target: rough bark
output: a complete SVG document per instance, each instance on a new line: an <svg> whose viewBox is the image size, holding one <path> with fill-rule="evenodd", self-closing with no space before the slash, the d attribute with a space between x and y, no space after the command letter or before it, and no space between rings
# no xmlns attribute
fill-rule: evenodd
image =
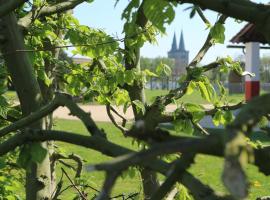
<svg viewBox="0 0 270 200"><path fill-rule="evenodd" d="M142 179L143 188L144 194L144 198L146 199L150 199L151 195L158 189L159 185L157 178L156 172L153 171L145 168L142 168L140 171ZM135 81L134 85L130 86L127 88L131 101L138 100L145 104L145 96L144 89L143 85L139 82ZM131 70L129 69L135 68L139 71L141 70L140 65L140 49L136 49L136 59L134 63L131 63L126 60L126 69ZM135 118L136 121L141 120L143 119L143 115L142 113L137 111L136 106L137 105L132 105L133 111Z"/></svg>
<svg viewBox="0 0 270 200"><path fill-rule="evenodd" d="M36 78L35 73L29 58L25 52L16 52L17 49L25 49L22 35L18 27L17 23L17 19L13 13L10 13L2 18L1 19L0 24L1 28L1 32L4 36L2 42L1 50L3 54L4 58L6 64L20 101L21 106L23 115L26 116L40 108L42 103L42 97L38 83ZM41 164L31 163L30 170L26 172L26 199L29 200L44 199L49 198L50 193L50 170L49 159L48 154ZM40 120L28 126L31 128L37 129L42 129L43 124L41 119ZM42 143L38 143L45 148L47 148L47 143L46 142Z"/></svg>

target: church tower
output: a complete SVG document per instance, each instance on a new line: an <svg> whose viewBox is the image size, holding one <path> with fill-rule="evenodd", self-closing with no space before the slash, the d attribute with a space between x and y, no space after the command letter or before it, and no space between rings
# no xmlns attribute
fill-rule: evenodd
<svg viewBox="0 0 270 200"><path fill-rule="evenodd" d="M186 72L185 68L186 68L189 62L189 51L186 50L185 47L183 32L182 30L181 32L179 46L177 49L177 42L175 32L174 35L171 49L168 53L168 58L171 58L175 60L175 65L173 71L173 75L178 75L185 74Z"/></svg>

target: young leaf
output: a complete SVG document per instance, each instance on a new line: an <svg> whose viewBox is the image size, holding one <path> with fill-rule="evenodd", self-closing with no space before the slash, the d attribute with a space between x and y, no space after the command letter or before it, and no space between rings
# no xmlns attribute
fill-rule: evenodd
<svg viewBox="0 0 270 200"><path fill-rule="evenodd" d="M208 90L204 82L200 81L196 83L198 84L201 95L201 96L209 102L211 102L210 95Z"/></svg>
<svg viewBox="0 0 270 200"><path fill-rule="evenodd" d="M144 105L141 101L137 100L132 101L133 103L134 104L135 104L137 112L142 112L144 115L145 111L145 106Z"/></svg>
<svg viewBox="0 0 270 200"><path fill-rule="evenodd" d="M190 82L187 88L186 94L188 95L192 94L194 90L196 87L196 83L194 81L190 81Z"/></svg>
<svg viewBox="0 0 270 200"><path fill-rule="evenodd" d="M47 154L47 150L38 143L35 143L31 144L30 148L31 160L34 162L41 163L43 161Z"/></svg>
<svg viewBox="0 0 270 200"><path fill-rule="evenodd" d="M225 40L225 29L224 25L220 23L217 23L211 28L210 33L211 35L214 40L215 43L219 43L223 44Z"/></svg>
<svg viewBox="0 0 270 200"><path fill-rule="evenodd" d="M165 31L165 24L170 24L173 20L175 16L175 12L173 8L174 4L173 4L170 2L163 0L145 0L143 5L144 13L148 20L150 20L154 26L156 26L160 31L164 33Z"/></svg>
<svg viewBox="0 0 270 200"><path fill-rule="evenodd" d="M198 104L186 103L185 106L186 110L191 113L196 112L203 112L204 110L202 106Z"/></svg>
<svg viewBox="0 0 270 200"><path fill-rule="evenodd" d="M171 68L167 65L161 62L156 68L156 73L160 76L164 75L166 76L170 76L172 71L171 72Z"/></svg>
<svg viewBox="0 0 270 200"><path fill-rule="evenodd" d="M213 122L215 126L220 126L218 125L223 124L227 121L224 119L224 115L223 117L224 113L220 110L218 110L215 114L213 118L212 119Z"/></svg>

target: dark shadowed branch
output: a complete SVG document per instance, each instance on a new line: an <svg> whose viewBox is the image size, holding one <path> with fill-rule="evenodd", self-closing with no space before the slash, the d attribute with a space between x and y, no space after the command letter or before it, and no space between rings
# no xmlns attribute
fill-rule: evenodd
<svg viewBox="0 0 270 200"><path fill-rule="evenodd" d="M59 107L61 106L65 106L69 109L71 113L70 114L75 116L79 118L84 124L90 134L95 135L105 136L103 132L99 130L92 118L91 119L90 113L87 113L84 111L73 101L71 96L66 94L58 93L57 93L54 98L50 103L45 106L43 106L40 110L36 111L25 117L2 129L0 131L0 137L1 137L13 131L23 128L40 119L46 116L51 113Z"/></svg>
<svg viewBox="0 0 270 200"><path fill-rule="evenodd" d="M23 18L19 19L18 24L22 27L27 29L32 22L32 19L36 19L42 17L48 16L53 14L60 13L65 11L70 10L74 8L78 5L84 2L86 2L86 0L68 0L66 1L62 1L58 3L52 3L48 5L44 6L40 9L39 10L35 10L35 9L31 11L25 16Z"/></svg>
<svg viewBox="0 0 270 200"><path fill-rule="evenodd" d="M2 17L9 13L10 12L11 12L22 5L29 0L1 0L0 3L1 4L0 7L0 17Z"/></svg>

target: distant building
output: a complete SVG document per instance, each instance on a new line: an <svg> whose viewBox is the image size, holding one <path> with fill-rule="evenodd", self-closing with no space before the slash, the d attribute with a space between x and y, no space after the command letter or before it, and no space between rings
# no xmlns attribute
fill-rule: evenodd
<svg viewBox="0 0 270 200"><path fill-rule="evenodd" d="M189 51L186 50L185 47L183 32L182 30L181 32L180 40L179 45L179 47L177 47L177 41L175 33L174 35L171 49L168 53L168 58L171 58L175 60L175 65L173 71L173 75L177 75L178 76L186 73L186 68L189 62Z"/></svg>

